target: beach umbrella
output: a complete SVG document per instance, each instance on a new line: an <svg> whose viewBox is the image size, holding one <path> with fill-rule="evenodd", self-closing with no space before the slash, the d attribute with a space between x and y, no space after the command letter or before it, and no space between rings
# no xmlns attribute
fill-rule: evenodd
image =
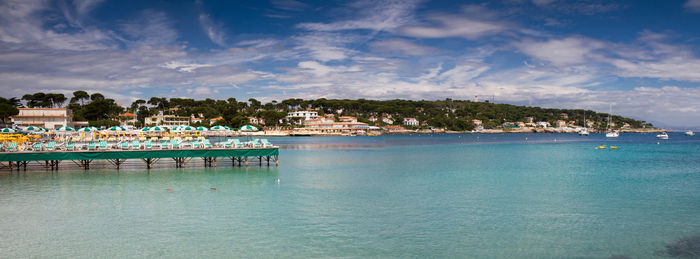
<svg viewBox="0 0 700 259"><path fill-rule="evenodd" d="M70 127L64 126L62 127L60 127L56 129L56 131L61 132L72 132L76 130Z"/></svg>
<svg viewBox="0 0 700 259"><path fill-rule="evenodd" d="M1 130L0 128L0 133L6 133L4 134L10 133L14 133L18 132L14 129L10 128L2 128Z"/></svg>
<svg viewBox="0 0 700 259"><path fill-rule="evenodd" d="M172 131L180 131L180 129L184 126L179 125L179 126L172 127L171 130Z"/></svg>
<svg viewBox="0 0 700 259"><path fill-rule="evenodd" d="M123 127L119 126L114 126L109 128L108 127L108 131L125 131L127 130Z"/></svg>
<svg viewBox="0 0 700 259"><path fill-rule="evenodd" d="M42 132L47 131L46 129L41 127L35 126L28 126L23 129L23 131L30 132Z"/></svg>
<svg viewBox="0 0 700 259"><path fill-rule="evenodd" d="M166 129L162 127L158 126L154 126L147 130L150 132L162 132L166 131Z"/></svg>
<svg viewBox="0 0 700 259"><path fill-rule="evenodd" d="M200 126L200 127L195 128L197 129L195 130L200 131L204 132L205 131L209 131L209 129L205 127Z"/></svg>
<svg viewBox="0 0 700 259"><path fill-rule="evenodd" d="M211 127L210 130L215 131L221 131L230 130L228 129L227 128L227 127L219 125L217 126Z"/></svg>
<svg viewBox="0 0 700 259"><path fill-rule="evenodd" d="M81 128L75 131L79 132L92 132L97 131L99 130L95 127L83 127L85 128Z"/></svg>
<svg viewBox="0 0 700 259"><path fill-rule="evenodd" d="M145 127L140 130L142 132L148 132L150 129L150 127Z"/></svg>
<svg viewBox="0 0 700 259"><path fill-rule="evenodd" d="M176 131L181 131L183 132L188 131L192 131L197 130L196 128L189 126L178 126L178 130Z"/></svg>
<svg viewBox="0 0 700 259"><path fill-rule="evenodd" d="M240 126L239 131L244 132L255 132L260 130L256 127L251 125L245 125L241 127Z"/></svg>

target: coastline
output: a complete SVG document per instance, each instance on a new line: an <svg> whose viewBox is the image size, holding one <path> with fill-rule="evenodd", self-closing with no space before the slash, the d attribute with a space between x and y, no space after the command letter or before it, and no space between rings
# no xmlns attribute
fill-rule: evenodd
<svg viewBox="0 0 700 259"><path fill-rule="evenodd" d="M488 129L477 131L459 131L437 130L410 130L400 131L378 132L372 132L364 136L392 135L432 134L493 134L516 133L541 133L545 134L554 133L564 133L577 134L579 129L569 128L522 128L520 129ZM262 131L260 132L248 134L250 136L281 137L290 136L294 137L317 136L358 136L350 133L329 133L309 131L301 131L297 132L291 131ZM676 131L661 129L620 129L619 133L638 133L643 134L650 133L673 132ZM589 129L589 133L603 133L606 132L593 129Z"/></svg>

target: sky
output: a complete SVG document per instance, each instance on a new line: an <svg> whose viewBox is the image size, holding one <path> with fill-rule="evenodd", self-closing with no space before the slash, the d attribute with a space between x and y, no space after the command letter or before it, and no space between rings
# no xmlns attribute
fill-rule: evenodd
<svg viewBox="0 0 700 259"><path fill-rule="evenodd" d="M343 98L435 100L449 98L485 101L557 108L582 108L613 113L651 122L658 126L674 128L700 128L700 0L633 1L575 0L432 1L410 0L309 1L291 0L211 1L2 0L0 4L0 96L11 97L42 91L70 95L75 89L101 93L127 106L136 98L165 97L277 100L292 98Z"/></svg>

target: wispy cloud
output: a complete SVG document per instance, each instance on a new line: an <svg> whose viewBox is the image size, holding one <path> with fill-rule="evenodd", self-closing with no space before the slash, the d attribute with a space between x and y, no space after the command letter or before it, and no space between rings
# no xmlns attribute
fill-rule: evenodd
<svg viewBox="0 0 700 259"><path fill-rule="evenodd" d="M406 26L399 31L403 35L420 38L440 38L459 37L467 39L476 39L486 35L493 35L504 31L508 28L500 24L493 22L477 20L450 14L441 14L437 15L433 15L428 18L434 25L420 26Z"/></svg>
<svg viewBox="0 0 700 259"><path fill-rule="evenodd" d="M370 43L372 50L379 53L384 53L394 55L421 56L430 54L434 54L440 52L438 49L431 47L424 46L416 44L411 41L405 39L395 38L391 39L376 41Z"/></svg>
<svg viewBox="0 0 700 259"><path fill-rule="evenodd" d="M199 23L202 29L209 39L214 43L220 46L226 46L227 35L225 32L224 26L220 23L215 23L209 14L204 11L204 7L202 1L196 1L198 8L199 6L200 12L198 18Z"/></svg>

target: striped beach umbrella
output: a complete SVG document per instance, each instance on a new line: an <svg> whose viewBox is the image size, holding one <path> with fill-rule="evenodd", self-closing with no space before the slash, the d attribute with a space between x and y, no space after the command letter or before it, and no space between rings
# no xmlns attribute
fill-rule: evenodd
<svg viewBox="0 0 700 259"><path fill-rule="evenodd" d="M114 126L109 128L108 127L108 131L125 131L127 130L123 127L119 126Z"/></svg>
<svg viewBox="0 0 700 259"><path fill-rule="evenodd" d="M95 127L85 127L81 128L75 131L80 132L84 132L82 133L89 132L94 132L99 130Z"/></svg>
<svg viewBox="0 0 700 259"><path fill-rule="evenodd" d="M8 134L9 133L14 133L18 132L14 129L10 128L2 128L1 130L0 128L0 133Z"/></svg>
<svg viewBox="0 0 700 259"><path fill-rule="evenodd" d="M143 132L147 132L150 131L150 127L145 127L139 130L139 131Z"/></svg>
<svg viewBox="0 0 700 259"><path fill-rule="evenodd" d="M223 131L228 130L227 127L219 125L217 126L211 127L210 130L215 131Z"/></svg>
<svg viewBox="0 0 700 259"><path fill-rule="evenodd" d="M180 126L175 127L178 129L175 130L174 128L174 131L179 131L183 132L188 131L192 131L197 130L194 127L182 125Z"/></svg>
<svg viewBox="0 0 700 259"><path fill-rule="evenodd" d="M260 130L256 127L251 125L245 125L241 127L240 126L239 131L246 132L255 132Z"/></svg>
<svg viewBox="0 0 700 259"><path fill-rule="evenodd" d="M200 126L200 127L195 128L197 129L195 130L200 131L204 132L205 131L209 131L209 129L205 127Z"/></svg>
<svg viewBox="0 0 700 259"><path fill-rule="evenodd" d="M70 127L64 126L62 127L60 127L55 130L58 132L72 132L76 130Z"/></svg>
<svg viewBox="0 0 700 259"><path fill-rule="evenodd" d="M30 132L44 132L48 130L46 129L41 127L35 126L28 126L23 129L23 131Z"/></svg>
<svg viewBox="0 0 700 259"><path fill-rule="evenodd" d="M162 132L166 131L166 129L162 127L158 126L154 126L147 130L150 132Z"/></svg>

